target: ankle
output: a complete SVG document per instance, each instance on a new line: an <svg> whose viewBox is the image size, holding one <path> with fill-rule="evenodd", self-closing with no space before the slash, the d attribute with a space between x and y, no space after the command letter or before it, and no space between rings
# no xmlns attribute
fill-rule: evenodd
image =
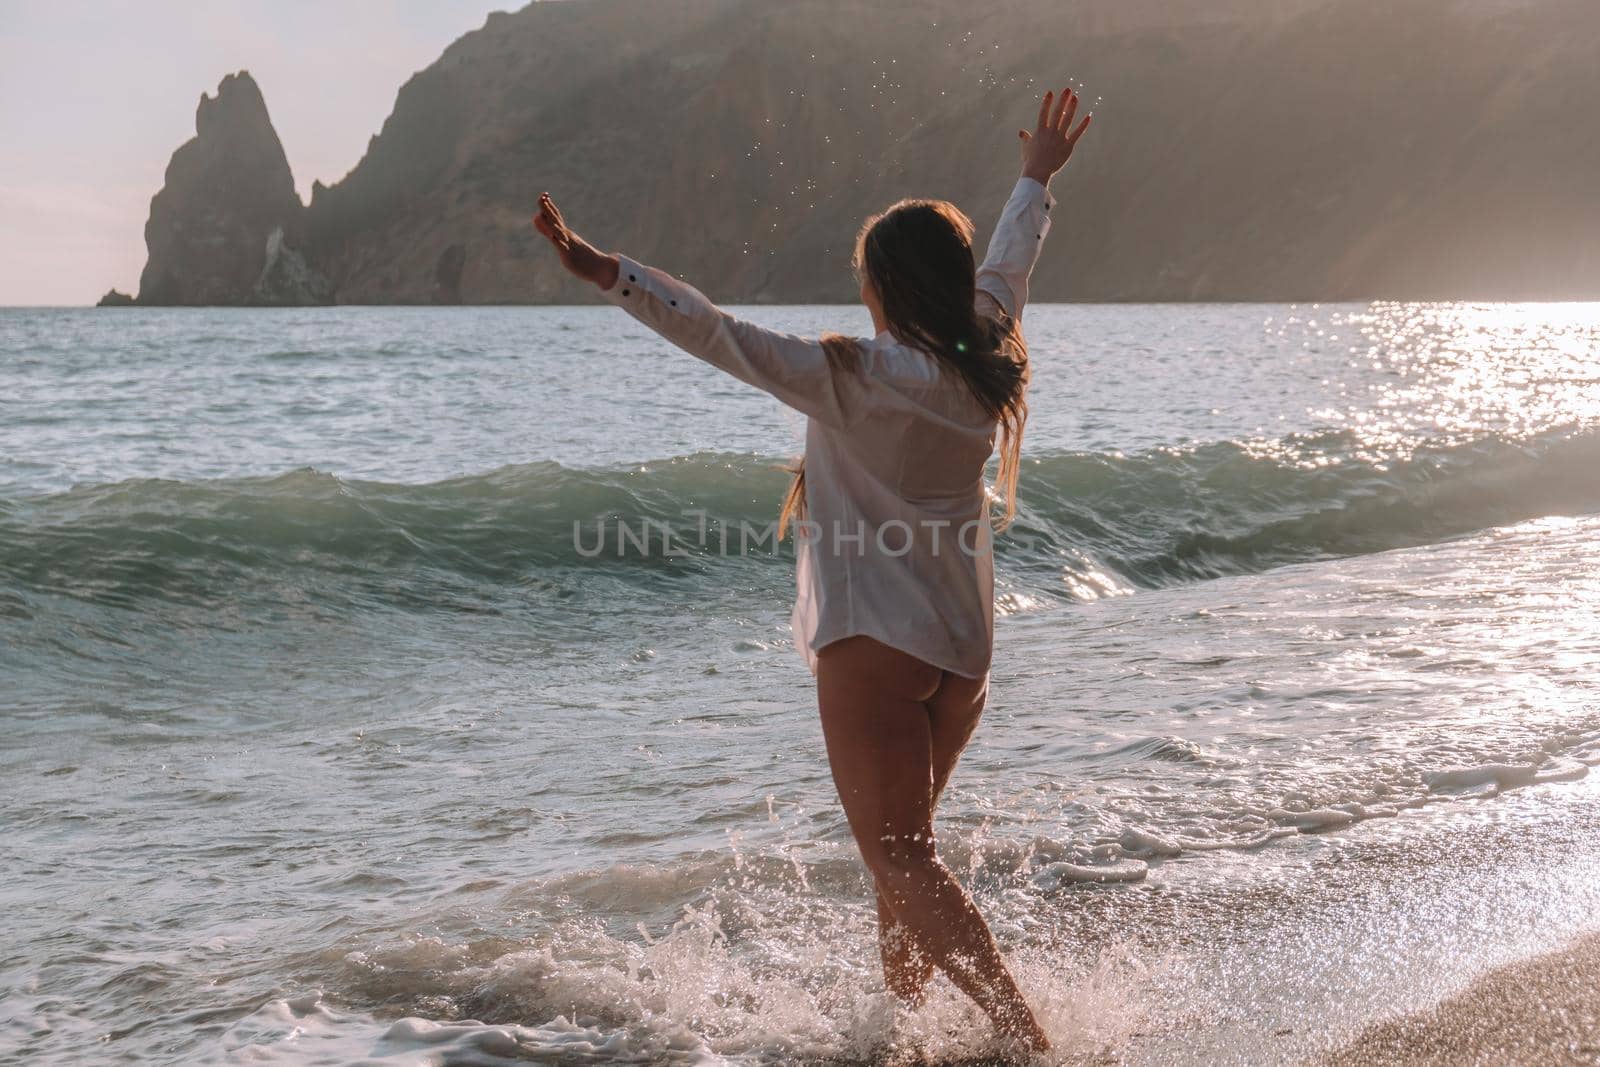
<svg viewBox="0 0 1600 1067"><path fill-rule="evenodd" d="M1005 1038L1035 1052L1047 1051L1051 1046L1047 1035L1036 1019L1028 1005L1023 1003L1008 1005L994 1012L991 1017L998 1033Z"/></svg>

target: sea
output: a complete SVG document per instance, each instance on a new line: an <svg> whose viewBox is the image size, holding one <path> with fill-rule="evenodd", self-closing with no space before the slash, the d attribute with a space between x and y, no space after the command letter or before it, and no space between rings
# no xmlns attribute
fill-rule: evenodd
<svg viewBox="0 0 1600 1067"><path fill-rule="evenodd" d="M594 308L0 309L0 1062L52 1064L977 1063L998 1054L986 1021L942 978L921 1010L900 1009L882 989L868 884L829 778L810 678L788 632L794 555L768 537L803 430L800 416L662 342L616 309ZM1025 316L1034 369L1017 522L997 540L997 640L989 708L940 808L938 845L987 917L1065 1063L1294 1063L1316 1058L1371 1023L1446 997L1490 967L1559 945L1600 913L1600 304L1379 303L1328 305L1034 305ZM747 307L742 315L785 332L873 332L859 307Z"/></svg>

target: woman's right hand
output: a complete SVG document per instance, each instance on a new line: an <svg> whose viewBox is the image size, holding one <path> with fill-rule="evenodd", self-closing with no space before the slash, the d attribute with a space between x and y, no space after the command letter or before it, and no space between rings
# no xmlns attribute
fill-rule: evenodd
<svg viewBox="0 0 1600 1067"><path fill-rule="evenodd" d="M616 282L620 270L618 258L601 252L570 230L548 192L539 195L539 213L533 220L536 230L548 239L557 252L563 265L568 271L581 279L594 283L603 290L609 290Z"/></svg>
<svg viewBox="0 0 1600 1067"><path fill-rule="evenodd" d="M1054 174L1067 164L1078 141L1090 125L1092 114L1088 115L1074 128L1072 124L1078 109L1079 97L1075 90L1064 88L1058 97L1052 92L1047 92L1041 101L1037 129L1031 134L1025 130L1018 131L1022 149L1022 174L1046 186Z"/></svg>

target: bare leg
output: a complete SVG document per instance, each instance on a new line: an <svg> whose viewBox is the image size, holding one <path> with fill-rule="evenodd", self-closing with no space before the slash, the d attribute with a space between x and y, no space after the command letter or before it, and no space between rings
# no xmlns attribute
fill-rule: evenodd
<svg viewBox="0 0 1600 1067"><path fill-rule="evenodd" d="M1008 970L982 918L963 888L936 855L932 822L934 797L933 726L927 705L942 685L942 671L868 638L855 637L825 647L819 657L817 680L822 724L831 768L851 829L884 902L921 950L988 1014L1000 1033L1037 1049L1049 1048L1048 1041Z"/></svg>
<svg viewBox="0 0 1600 1067"><path fill-rule="evenodd" d="M931 730L933 787L931 807L935 810L957 762L979 723L989 690L987 678L973 679L946 673L934 695L923 703L929 714ZM879 892L877 896L881 959L887 987L900 999L915 1009L924 1002L927 984L936 968L932 959L918 949L910 932L899 924L883 894Z"/></svg>

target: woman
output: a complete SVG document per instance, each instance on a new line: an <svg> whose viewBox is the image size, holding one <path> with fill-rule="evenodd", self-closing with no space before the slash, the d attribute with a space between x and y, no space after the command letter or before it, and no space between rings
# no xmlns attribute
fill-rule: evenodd
<svg viewBox="0 0 1600 1067"><path fill-rule="evenodd" d="M876 884L881 954L887 987L910 1005L920 1004L937 965L988 1014L1001 1034L1040 1051L1050 1046L975 906L934 850L933 816L937 801L984 708L993 632L990 496L983 483L985 465L1000 437L999 487L1008 521L1013 514L1029 362L1018 325L1053 203L1047 183L1069 158L1091 119L1073 126L1079 96L1067 90L1044 95L1035 131L1019 131L1024 165L980 267L974 268L971 223L951 203L904 200L864 225L854 254L861 294L878 334L868 341L829 335L814 341L767 331L723 313L692 287L624 256L602 253L571 231L548 194L542 194L535 228L552 242L566 268L675 344L807 414L805 458L783 507L782 522L796 519L798 598L793 618L796 643L814 672L829 763L853 834Z"/></svg>

